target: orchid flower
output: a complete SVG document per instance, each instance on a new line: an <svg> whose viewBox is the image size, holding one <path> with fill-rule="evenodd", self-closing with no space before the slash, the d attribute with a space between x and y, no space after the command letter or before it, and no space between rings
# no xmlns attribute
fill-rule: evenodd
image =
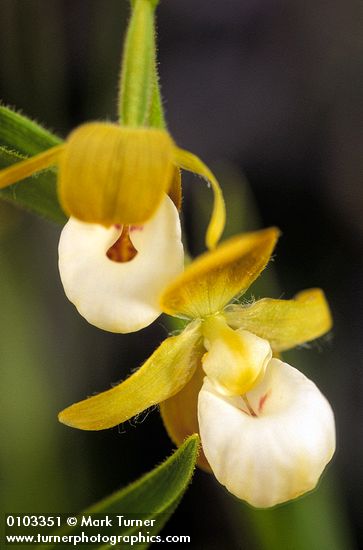
<svg viewBox="0 0 363 550"><path fill-rule="evenodd" d="M265 230L236 236L195 260L163 290L159 306L165 313L189 320L187 326L180 334L167 338L143 365L125 381L109 390L72 405L59 414L60 421L70 426L86 430L99 430L112 427L127 420L158 403L167 432L178 445L191 433L200 432L203 450L198 465L209 471L233 494L257 507L267 507L286 501L314 488L322 472L334 453L335 443L334 417L329 404L315 385L302 374L276 357L278 353L321 336L331 328L331 316L323 292L316 288L299 293L293 300L263 299L243 305L231 301L243 294L266 266L276 243L279 233L274 227Z"/></svg>
<svg viewBox="0 0 363 550"><path fill-rule="evenodd" d="M74 129L63 143L0 171L0 189L43 170L58 167L57 189L60 204L70 219L62 233L59 249L59 268L66 295L89 322L100 328L115 332L131 332L147 326L162 312L156 302L161 290L183 267L179 217L171 202L180 210L181 204L181 184L180 169L190 170L208 180L214 193L214 205L206 236L207 248L212 249L220 239L225 223L225 207L222 193L217 180L207 166L195 155L178 147L166 128L158 80L155 40L155 11L158 0L136 0L131 2L131 13L123 48L118 101L119 124L104 122L88 122Z"/></svg>
<svg viewBox="0 0 363 550"><path fill-rule="evenodd" d="M225 223L225 211L222 193L214 175L198 157L177 147L166 130L142 127L136 128L107 123L87 123L72 132L65 143L0 171L0 189L34 173L54 165L58 166L58 192L61 205L70 218L62 232L59 247L59 265L61 278L66 295L88 322L102 329L114 332L131 332L147 326L162 313L156 301L163 287L183 270L183 252L178 211L181 205L180 167L190 170L204 177L211 183L215 199L214 206L206 237L207 246L212 249L219 239Z"/></svg>

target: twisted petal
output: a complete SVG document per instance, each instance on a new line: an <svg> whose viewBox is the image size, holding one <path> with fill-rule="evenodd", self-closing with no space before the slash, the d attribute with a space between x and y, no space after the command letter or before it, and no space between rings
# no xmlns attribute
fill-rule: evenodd
<svg viewBox="0 0 363 550"><path fill-rule="evenodd" d="M283 351L319 337L331 329L332 323L330 311L324 293L321 289L309 289L297 294L293 300L262 299L248 306L234 305L228 306L225 312L225 316L230 326L234 328L243 328L269 341L274 351Z"/></svg>
<svg viewBox="0 0 363 550"><path fill-rule="evenodd" d="M79 127L70 134L60 160L59 183L60 201L66 213L84 222L101 224L107 227L113 224L137 224L145 222L153 215L172 183L175 167L173 163L173 142L167 131L148 128L132 128L104 123L89 123Z"/></svg>
<svg viewBox="0 0 363 550"><path fill-rule="evenodd" d="M203 368L211 382L215 385L219 392L225 395L234 395L243 394L250 390L258 378L264 375L265 369L272 356L271 347L267 341L247 331L241 330L235 331L228 327L224 320L219 318L213 318L205 321L203 325L203 333L205 337L205 344L208 351L203 358Z"/></svg>
<svg viewBox="0 0 363 550"><path fill-rule="evenodd" d="M0 171L0 189L4 188L16 182L26 178L38 172L58 164L64 150L64 145L58 145L39 154L12 165Z"/></svg>
<svg viewBox="0 0 363 550"><path fill-rule="evenodd" d="M300 372L277 359L272 359L267 369L264 379L247 394L250 406L249 411L242 397L229 398L219 394L207 378L199 395L198 413L201 438L205 454L216 477L231 493L256 507L269 507L297 497L315 487L323 470L332 457L335 449L335 431L333 414L329 404L315 385ZM256 416L251 416L250 409L255 411Z"/></svg>
<svg viewBox="0 0 363 550"><path fill-rule="evenodd" d="M195 433L199 433L199 428L197 414L198 395L203 383L204 374L200 364L196 369L194 374L188 383L176 394L160 404L160 412L166 429L170 437L178 447L180 446L187 437ZM206 471L211 472L209 465L202 450L198 457L198 466ZM201 346L199 360L204 351L203 345Z"/></svg>
<svg viewBox="0 0 363 550"><path fill-rule="evenodd" d="M179 211L181 210L182 202L182 197L181 176L180 171L178 167L175 167L174 170L173 176L168 194L171 199Z"/></svg>
<svg viewBox="0 0 363 550"><path fill-rule="evenodd" d="M218 182L214 175L208 167L195 155L187 151L175 147L174 153L175 161L177 165L186 170L190 171L199 175L206 179L210 182L214 195L214 204L211 219L207 230L206 239L207 247L211 249L215 247L219 240L224 230L226 216L224 198Z"/></svg>
<svg viewBox="0 0 363 550"><path fill-rule="evenodd" d="M271 255L280 232L275 227L259 231L236 236L226 241L213 251L202 255L198 258L187 268L183 274L176 278L163 293L161 299L161 309L166 313L194 318L213 314L221 310L236 295L244 292L258 276L265 267Z"/></svg>
<svg viewBox="0 0 363 550"><path fill-rule="evenodd" d="M158 304L158 296L167 283L183 270L183 250L179 217L176 208L166 195L155 216L142 226L130 227L130 239L137 252L134 258L126 262L111 261L105 254L120 236L121 230L114 227L107 229L100 225L83 223L71 218L62 231L59 246L59 270L66 295L88 322L104 330L123 333L136 331L152 323L162 313Z"/></svg>
<svg viewBox="0 0 363 550"><path fill-rule="evenodd" d="M191 378L200 360L199 354L201 338L199 322L195 322L187 327L180 335L167 338L144 364L141 368L120 384L109 390L73 405L59 413L59 421L72 427L86 430L99 430L112 427L127 420L154 405L169 398L180 390Z"/></svg>

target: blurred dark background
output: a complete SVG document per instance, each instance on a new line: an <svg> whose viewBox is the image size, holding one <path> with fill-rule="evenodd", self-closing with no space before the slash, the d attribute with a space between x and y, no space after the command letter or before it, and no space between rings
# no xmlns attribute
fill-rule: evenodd
<svg viewBox="0 0 363 550"><path fill-rule="evenodd" d="M271 297L290 297L301 289L319 285L327 292L335 320L332 337L290 355L294 365L310 375L332 403L337 419L338 451L317 493L269 512L257 512L236 502L206 474L198 472L191 488L166 530L172 534L192 534L192 548L343 550L363 546L362 518L363 478L362 332L363 290L362 236L363 232L363 137L362 133L363 73L362 1L282 0L163 0L158 10L160 75L169 129L179 145L197 153L214 168L226 192L230 233L274 224L283 231L274 262L256 295L268 286ZM165 319L159 320L141 335L120 336L102 332L88 325L65 299L57 272L57 244L60 228L1 203L0 246L0 347L5 406L1 421L2 511L76 511L152 468L173 449L156 411L139 423L100 433L82 433L57 424L58 410L117 381L142 362L168 332ZM0 0L0 96L5 104L14 106L64 137L76 125L87 120L115 119L120 56L129 3L121 0ZM195 254L201 252L209 193L195 178L184 176L184 217L190 250Z"/></svg>

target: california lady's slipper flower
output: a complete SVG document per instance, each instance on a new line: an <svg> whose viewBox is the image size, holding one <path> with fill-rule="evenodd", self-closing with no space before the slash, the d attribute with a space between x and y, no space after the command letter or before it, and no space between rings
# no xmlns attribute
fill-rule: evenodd
<svg viewBox="0 0 363 550"><path fill-rule="evenodd" d="M142 127L134 128L105 123L87 123L72 132L65 143L10 167L0 172L0 189L36 172L54 165L58 166L58 191L60 203L70 219L62 233L59 249L59 268L66 295L88 321L98 327L115 332L131 332L147 326L162 312L156 302L161 291L172 278L183 270L180 224L177 210L181 205L180 167L185 168L203 176L211 182L215 198L214 208L206 237L207 245L212 249L219 239L225 223L224 201L218 182L208 168L194 155L177 147L166 130ZM120 251L125 244L135 252L134 256ZM129 316L124 315L123 307L131 307Z"/></svg>
<svg viewBox="0 0 363 550"><path fill-rule="evenodd" d="M157 303L158 295L168 282L183 269L179 219L177 212L181 205L180 168L186 169L200 175L209 181L214 193L214 205L206 236L207 247L212 248L217 244L225 225L225 210L222 192L216 179L207 166L195 155L178 147L166 129L156 69L155 32L155 16L156 0L137 0L133 2L123 50L118 107L120 124L101 122L86 123L73 130L64 142L37 155L0 171L0 190L41 170L57 167L58 171L57 189L60 204L70 219L62 233L59 249L59 263L62 281L67 295L84 317L99 328L119 332L131 332L149 324L162 312Z"/></svg>
<svg viewBox="0 0 363 550"><path fill-rule="evenodd" d="M203 450L198 465L210 471L234 494L256 506L268 506L293 498L313 488L334 451L334 420L330 407L315 385L299 372L271 356L275 352L280 352L320 336L331 328L331 317L323 292L318 289L304 291L291 300L263 299L248 305L229 304L234 297L245 292L267 264L276 243L278 231L273 228L234 237L196 260L163 291L159 305L164 312L191 320L180 335L167 338L138 371L114 388L73 405L60 413L60 421L74 427L87 430L98 430L115 426L159 402L164 423L172 439L179 445L189 434L200 432Z"/></svg>

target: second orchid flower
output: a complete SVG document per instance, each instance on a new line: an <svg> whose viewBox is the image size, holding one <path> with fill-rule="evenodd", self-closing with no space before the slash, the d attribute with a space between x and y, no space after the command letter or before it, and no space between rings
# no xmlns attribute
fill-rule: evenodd
<svg viewBox="0 0 363 550"><path fill-rule="evenodd" d="M214 473L218 480L237 496L258 507L270 506L286 501L314 488L323 470L332 457L335 447L334 417L330 407L315 385L302 374L276 357L278 353L320 336L331 328L331 317L323 292L318 289L305 290L293 300L262 299L249 305L229 304L234 298L244 293L265 267L272 253L279 233L275 228L234 237L196 260L163 291L159 307L166 313L190 320L183 333L166 339L141 368L116 387L65 409L59 416L61 422L80 429L97 430L108 428L125 421L157 403L161 403L161 413L166 427L172 439L179 445L189 434L200 432L203 449L199 462L202 467Z"/></svg>

